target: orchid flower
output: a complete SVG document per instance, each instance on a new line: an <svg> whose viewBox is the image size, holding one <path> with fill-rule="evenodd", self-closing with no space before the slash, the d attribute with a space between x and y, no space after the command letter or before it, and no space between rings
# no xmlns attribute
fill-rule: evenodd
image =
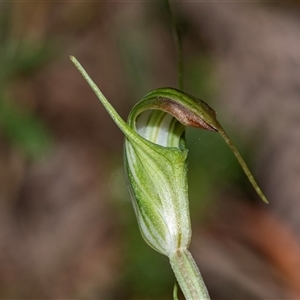
<svg viewBox="0 0 300 300"><path fill-rule="evenodd" d="M144 240L155 250L168 257L178 283L186 299L197 300L210 298L198 268L188 248L191 240L191 228L188 197L187 170L187 161L188 151L185 144L184 134L186 126L196 127L220 133L235 155L253 186L263 201L268 202L258 186L242 157L216 118L216 113L203 101L173 88L159 88L148 93L134 106L129 115L127 123L121 118L80 64L72 55L72 61L88 83L116 124L125 135L124 160L124 165L127 182L131 196L139 227Z"/></svg>

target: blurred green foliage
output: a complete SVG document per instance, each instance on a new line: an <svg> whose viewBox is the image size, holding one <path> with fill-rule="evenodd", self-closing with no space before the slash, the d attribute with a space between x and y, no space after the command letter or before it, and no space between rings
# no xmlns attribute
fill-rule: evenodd
<svg viewBox="0 0 300 300"><path fill-rule="evenodd" d="M241 176L243 176L243 172L235 157L221 136L216 133L203 130L189 128L187 131L187 140L189 152L188 172L189 182L190 208L191 208L192 220L196 219L200 220L204 218L206 213L210 209L213 202L220 194L223 191L232 185L232 183L238 181Z"/></svg>
<svg viewBox="0 0 300 300"><path fill-rule="evenodd" d="M6 139L15 147L22 151L29 157L35 157L43 153L52 143L52 138L49 131L39 118L37 118L34 113L28 111L22 106L19 107L16 103L20 102L24 99L12 99L10 95L10 83L15 79L24 76L29 76L39 68L43 66L51 57L51 44L46 43L38 44L29 38L23 37L16 38L10 35L12 18L10 16L12 7L12 3L6 3L1 5L0 14L0 103L0 136Z"/></svg>
<svg viewBox="0 0 300 300"><path fill-rule="evenodd" d="M27 114L20 110L14 105L7 103L5 97L1 97L0 93L0 133L11 142L13 146L21 150L30 157L35 157L43 153L47 149L51 146L51 136L47 129L39 119L35 116L31 114Z"/></svg>

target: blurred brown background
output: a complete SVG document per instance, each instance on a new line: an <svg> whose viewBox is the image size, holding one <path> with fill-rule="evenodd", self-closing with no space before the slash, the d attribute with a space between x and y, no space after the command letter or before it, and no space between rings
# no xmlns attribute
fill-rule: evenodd
<svg viewBox="0 0 300 300"><path fill-rule="evenodd" d="M140 236L122 174L122 135L69 59L69 55L75 55L124 119L134 104L151 89L166 86L176 87L176 62L168 12L163 1L77 2L11 2L0 2L0 299L171 299L174 279L166 258L156 253L146 245ZM190 202L193 228L192 250L213 299L300 299L300 159L300 7L298 2L280 3L198 2L180 1L172 3L183 35L185 91L205 100L218 112L219 119L237 145L270 201L270 205L264 205L257 197L228 148L218 135L188 128Z"/></svg>

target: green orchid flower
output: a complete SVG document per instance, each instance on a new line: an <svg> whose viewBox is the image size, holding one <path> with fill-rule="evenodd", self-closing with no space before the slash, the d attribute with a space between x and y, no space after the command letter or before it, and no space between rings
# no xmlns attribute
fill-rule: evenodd
<svg viewBox="0 0 300 300"><path fill-rule="evenodd" d="M144 239L151 247L169 258L173 271L186 299L210 299L209 295L197 266L192 256L188 250L191 238L191 229L188 198L187 171L187 159L188 151L185 145L184 134L186 126L196 127L220 133L234 153L253 186L261 198L266 202L268 201L258 186L243 159L217 120L214 110L201 100L172 88L160 88L150 92L134 106L129 115L127 123L120 117L76 59L71 57L72 61L94 91L114 121L126 137L124 155L126 177L139 227Z"/></svg>

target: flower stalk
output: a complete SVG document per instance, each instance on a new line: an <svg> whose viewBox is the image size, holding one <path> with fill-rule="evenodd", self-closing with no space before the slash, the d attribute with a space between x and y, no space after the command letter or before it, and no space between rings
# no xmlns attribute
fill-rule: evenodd
<svg viewBox="0 0 300 300"><path fill-rule="evenodd" d="M171 266L176 277L184 294L186 299L194 299L205 300L210 299L207 289L202 278L199 270L190 252L186 249L178 249L175 253L170 254L169 258Z"/></svg>
<svg viewBox="0 0 300 300"><path fill-rule="evenodd" d="M151 247L169 258L173 271L186 299L193 300L209 300L209 295L197 266L188 249L191 238L191 229L188 198L187 169L187 159L188 151L185 146L184 132L186 126L196 127L220 133L234 153L253 186L263 200L267 201L254 179L246 164L237 150L216 118L216 113L203 101L173 88L159 88L148 93L134 106L129 115L127 123L121 118L83 68L77 60L71 56L71 60L86 80L106 109L116 124L126 136L124 150L124 166L127 183L130 191L133 205L141 233L144 239Z"/></svg>

